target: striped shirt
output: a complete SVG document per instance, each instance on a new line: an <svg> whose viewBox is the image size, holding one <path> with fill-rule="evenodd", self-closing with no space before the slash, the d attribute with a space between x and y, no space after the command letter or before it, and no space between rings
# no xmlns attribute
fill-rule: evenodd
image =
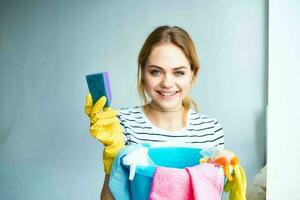
<svg viewBox="0 0 300 200"><path fill-rule="evenodd" d="M187 118L186 127L180 130L176 131L163 130L153 125L150 121L145 115L141 106L138 106L133 108L124 108L119 111L118 117L123 128L123 132L125 137L126 144L145 143L164 145L177 144L181 146L189 146L204 149L213 147L224 148L224 136L223 129L219 123L215 119L190 109L187 114Z"/></svg>

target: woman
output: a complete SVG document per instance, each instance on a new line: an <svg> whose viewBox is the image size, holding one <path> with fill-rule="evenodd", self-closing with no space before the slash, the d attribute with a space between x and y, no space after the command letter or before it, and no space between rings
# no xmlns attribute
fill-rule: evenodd
<svg viewBox="0 0 300 200"><path fill-rule="evenodd" d="M121 109L118 115L110 109L103 111L101 114L111 112L111 114L91 120L91 131L92 135L99 135L98 140L104 133L105 126L115 127L114 135L118 129L124 136L121 141L117 142L119 149L122 148L122 141L124 140L126 145L134 143L156 143L168 145L171 143L193 146L204 149L211 147L224 148L224 136L222 128L215 119L197 112L198 109L196 104L188 95L197 77L199 69L199 64L194 44L188 33L181 28L177 27L162 26L155 29L147 38L140 52L138 59L138 88L139 94L143 102L143 106ZM113 199L108 187L109 176L106 176L103 188L101 195L101 199ZM94 113L99 113L105 103L105 99L102 99L101 105L98 109L94 109ZM91 116L89 110L94 107L88 102L86 109L89 116ZM111 123L103 123L108 117L109 116ZM92 124L98 124L96 128ZM104 162L105 166L110 165ZM120 129L115 128L120 126Z"/></svg>

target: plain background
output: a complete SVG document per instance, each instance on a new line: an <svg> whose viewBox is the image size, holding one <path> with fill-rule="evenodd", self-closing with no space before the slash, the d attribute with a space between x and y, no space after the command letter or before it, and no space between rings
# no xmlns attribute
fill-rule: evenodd
<svg viewBox="0 0 300 200"><path fill-rule="evenodd" d="M239 156L247 174L249 183L266 161L266 119L268 68L268 2L259 0L245 1L230 0L226 1L206 1L202 0L182 1L98 1L94 0L84 1L50 1L16 0L0 2L0 90L0 108L1 112L0 129L0 199L98 199L104 176L102 162L102 146L89 135L89 122L84 113L85 96L88 91L84 75L109 70L111 80L113 97L112 107L118 108L140 105L136 87L137 55L147 35L158 25L177 25L188 31L195 42L201 65L199 77L191 95L198 103L202 112L219 120L225 130L225 145Z"/></svg>

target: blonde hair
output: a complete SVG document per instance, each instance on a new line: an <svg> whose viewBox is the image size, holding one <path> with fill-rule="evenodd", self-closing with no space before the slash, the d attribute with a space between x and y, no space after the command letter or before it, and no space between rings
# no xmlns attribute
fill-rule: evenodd
<svg viewBox="0 0 300 200"><path fill-rule="evenodd" d="M181 28L176 26L171 27L169 26L159 26L154 30L150 33L140 51L138 58L138 67L137 82L138 92L141 99L142 103L147 104L149 103L146 96L145 90L145 86L144 81L142 75L148 58L151 52L155 45L164 44L172 44L178 46L182 50L189 61L193 75L192 80L192 84L195 82L200 66L197 56L196 50L193 42L191 38L187 32ZM186 111L192 106L197 112L199 110L197 105L195 101L191 97L187 96L183 101L183 106Z"/></svg>

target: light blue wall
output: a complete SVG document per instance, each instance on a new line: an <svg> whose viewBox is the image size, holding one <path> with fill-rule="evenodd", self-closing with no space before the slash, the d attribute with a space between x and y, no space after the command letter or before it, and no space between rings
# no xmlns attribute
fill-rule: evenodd
<svg viewBox="0 0 300 200"><path fill-rule="evenodd" d="M156 26L165 24L181 26L189 32L195 41L201 63L201 69L198 81L193 91L192 95L200 105L202 112L217 118L224 127L226 147L239 155L250 180L263 164L265 157L265 134L266 130L265 109L267 98L267 6L266 1L237 1L233 0L223 1L132 1L62 1L57 0L49 1L1 1L0 6L0 96L0 199L98 199L104 175L101 158L102 146L90 137L88 132L89 122L84 113L85 95L87 91L85 74L108 70L111 76L113 95L113 107L117 108L138 105L139 101L136 91L136 65L137 55L146 37Z"/></svg>

